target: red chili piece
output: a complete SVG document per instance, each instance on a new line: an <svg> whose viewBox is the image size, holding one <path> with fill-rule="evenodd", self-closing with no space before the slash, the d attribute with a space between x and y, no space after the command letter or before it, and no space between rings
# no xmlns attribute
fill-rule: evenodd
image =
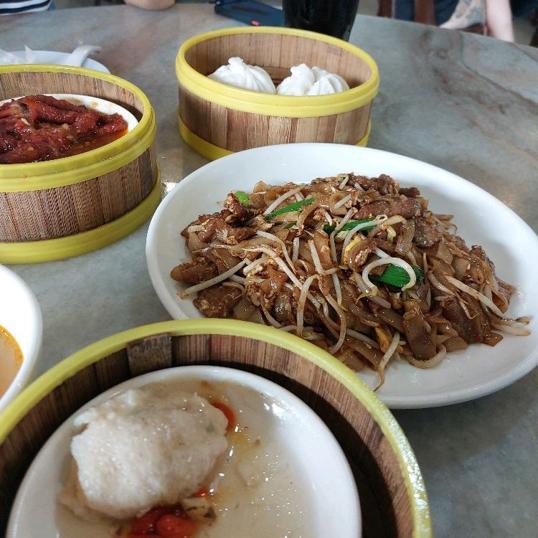
<svg viewBox="0 0 538 538"><path fill-rule="evenodd" d="M212 405L223 413L227 419L228 422L226 431L229 432L233 430L236 424L235 417L235 413L228 405L221 402L211 402Z"/></svg>
<svg viewBox="0 0 538 538"><path fill-rule="evenodd" d="M158 534L162 538L191 538L197 530L197 524L192 520L179 516L171 514L162 516L157 522L156 527Z"/></svg>

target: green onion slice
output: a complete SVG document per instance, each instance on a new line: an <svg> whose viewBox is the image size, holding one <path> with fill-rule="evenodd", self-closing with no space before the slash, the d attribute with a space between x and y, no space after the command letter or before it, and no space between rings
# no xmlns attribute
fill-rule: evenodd
<svg viewBox="0 0 538 538"><path fill-rule="evenodd" d="M314 198L309 198L287 205L274 211L270 213L265 216L265 220L269 221L283 214L291 212L295 212L306 206L310 205L314 202Z"/></svg>
<svg viewBox="0 0 538 538"><path fill-rule="evenodd" d="M346 223L339 231L349 231L358 225L370 222L374 220L374 218L366 218L368 219L356 220L351 220ZM323 228L324 231L329 234L333 232L336 228L336 225L330 225L326 224ZM360 230L362 232L369 231L374 228L377 224L372 224L372 225L364 228Z"/></svg>
<svg viewBox="0 0 538 538"><path fill-rule="evenodd" d="M243 191L235 191L234 194L241 204L245 206L249 206L250 204L250 199L248 194Z"/></svg>
<svg viewBox="0 0 538 538"><path fill-rule="evenodd" d="M370 275L370 280L377 283L386 284L400 289L410 282L409 274L401 267L393 265L388 265L385 270L381 275ZM424 281L424 271L419 267L414 265L413 269L416 275L417 283L422 284Z"/></svg>

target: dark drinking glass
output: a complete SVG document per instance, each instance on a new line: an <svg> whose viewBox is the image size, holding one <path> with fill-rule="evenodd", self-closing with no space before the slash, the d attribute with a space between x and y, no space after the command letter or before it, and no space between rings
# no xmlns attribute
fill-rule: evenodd
<svg viewBox="0 0 538 538"><path fill-rule="evenodd" d="M358 7L359 0L283 0L283 7L286 26L314 31L326 34L348 40L352 26L354 22Z"/></svg>

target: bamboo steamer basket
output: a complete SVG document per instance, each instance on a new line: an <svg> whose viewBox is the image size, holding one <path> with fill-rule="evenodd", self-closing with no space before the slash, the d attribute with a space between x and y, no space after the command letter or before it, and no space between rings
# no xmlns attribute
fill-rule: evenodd
<svg viewBox="0 0 538 538"><path fill-rule="evenodd" d="M215 159L241 150L272 144L307 142L331 142L365 146L368 140L372 104L379 88L379 76L376 62L363 50L342 40L313 32L286 28L258 27L243 27L219 30L198 35L184 42L180 48L176 60L176 72L179 84L179 100L178 117L180 133L185 142L207 159ZM242 57L246 63L263 67L277 84L290 73L290 67L301 63L318 66L341 75L349 84L350 90L330 95L300 97L274 95L239 89L213 80L207 77L232 56Z"/></svg>
<svg viewBox="0 0 538 538"><path fill-rule="evenodd" d="M0 164L0 263L35 263L74 256L103 247L130 233L149 218L160 200L160 186L154 148L156 124L153 108L144 93L134 85L116 76L82 68L46 65L18 65L14 66L0 66L0 100L27 95L49 93L81 94L106 99L122 106L131 112L138 120L138 125L122 137L109 144L81 154L48 161L24 164Z"/></svg>
<svg viewBox="0 0 538 538"><path fill-rule="evenodd" d="M69 357L43 375L22 393L0 416L0 534L8 518L10 508L21 480L38 451L59 425L86 402L113 386L128 379L151 371L184 365L203 364L227 366L252 372L274 381L292 392L308 404L324 421L336 437L344 451L353 470L360 496L364 537L405 537L426 538L431 536L431 526L426 493L419 468L406 438L389 411L352 371L322 349L295 336L272 328L234 320L202 319L171 321L139 327L102 340Z"/></svg>

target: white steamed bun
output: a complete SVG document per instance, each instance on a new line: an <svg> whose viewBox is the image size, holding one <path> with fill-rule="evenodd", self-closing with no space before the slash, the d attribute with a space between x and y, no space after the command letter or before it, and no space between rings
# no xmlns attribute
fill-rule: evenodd
<svg viewBox="0 0 538 538"><path fill-rule="evenodd" d="M220 67L213 73L209 75L209 78L236 87L259 92L275 94L276 90L274 84L269 74L262 67L246 64L240 57L233 57L228 60L228 64Z"/></svg>
<svg viewBox="0 0 538 538"><path fill-rule="evenodd" d="M305 64L291 67L291 75L283 80L276 90L279 95L288 95L301 96L322 95L338 93L350 89L347 83L342 77L315 66L311 68Z"/></svg>

